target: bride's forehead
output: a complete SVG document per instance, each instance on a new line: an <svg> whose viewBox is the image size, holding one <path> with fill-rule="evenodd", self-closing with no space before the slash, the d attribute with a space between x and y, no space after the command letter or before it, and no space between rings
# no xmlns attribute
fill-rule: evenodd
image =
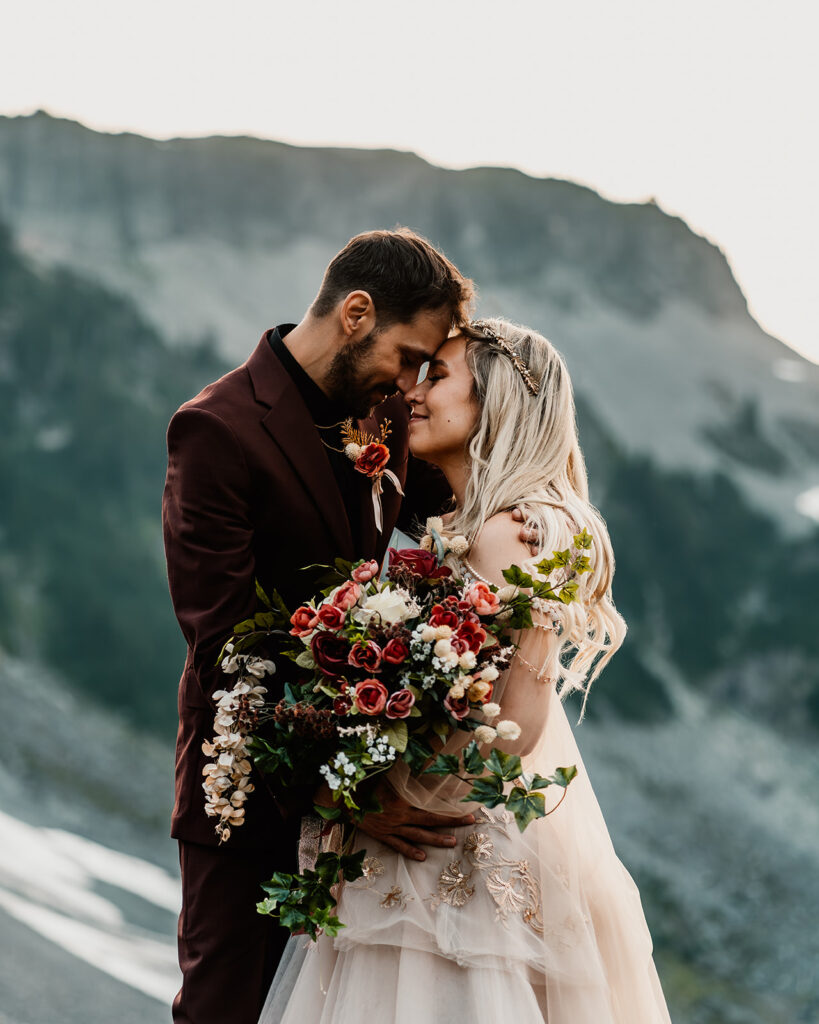
<svg viewBox="0 0 819 1024"><path fill-rule="evenodd" d="M436 361L456 362L464 356L466 345L466 338L460 333L455 331L443 342L436 352L434 357Z"/></svg>

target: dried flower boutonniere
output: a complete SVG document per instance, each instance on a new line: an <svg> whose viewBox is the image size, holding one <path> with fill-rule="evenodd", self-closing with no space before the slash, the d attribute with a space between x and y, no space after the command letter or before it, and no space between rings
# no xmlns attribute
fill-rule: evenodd
<svg viewBox="0 0 819 1024"><path fill-rule="evenodd" d="M390 420L384 420L380 425L380 436L376 437L354 427L352 418L344 421L341 427L341 435L345 453L354 463L355 469L372 480L372 495L376 526L380 534L383 528L383 518L381 500L383 489L383 477L388 478L402 497L404 493L396 475L386 467L390 457L390 452L386 442L390 432Z"/></svg>

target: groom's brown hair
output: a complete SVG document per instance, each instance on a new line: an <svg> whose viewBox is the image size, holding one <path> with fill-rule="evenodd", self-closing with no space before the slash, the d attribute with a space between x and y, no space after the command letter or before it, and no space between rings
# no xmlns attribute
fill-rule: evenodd
<svg viewBox="0 0 819 1024"><path fill-rule="evenodd" d="M338 302L352 291L361 290L368 292L375 306L378 327L409 323L422 310L450 309L453 326L459 326L467 319L474 296L472 280L464 277L452 262L423 237L406 227L393 231L379 230L362 233L352 238L329 264L318 295L310 310L315 317L323 317L330 314Z"/></svg>

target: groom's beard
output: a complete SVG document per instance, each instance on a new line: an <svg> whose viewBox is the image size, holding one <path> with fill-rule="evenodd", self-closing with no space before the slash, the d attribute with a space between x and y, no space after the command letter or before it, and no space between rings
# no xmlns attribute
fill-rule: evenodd
<svg viewBox="0 0 819 1024"><path fill-rule="evenodd" d="M374 346L377 339L378 329L376 328L359 341L347 346L336 354L331 363L326 380L327 390L330 397L344 407L355 418L362 419L368 417L373 407L383 399L384 384L380 387L373 381L366 382L366 370L367 358ZM395 389L391 386L390 393Z"/></svg>

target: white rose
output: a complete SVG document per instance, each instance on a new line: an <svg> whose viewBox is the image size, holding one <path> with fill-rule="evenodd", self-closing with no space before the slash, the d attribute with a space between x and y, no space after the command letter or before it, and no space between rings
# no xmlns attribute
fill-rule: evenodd
<svg viewBox="0 0 819 1024"><path fill-rule="evenodd" d="M436 627L425 625L421 631L420 636L423 641L428 643L437 640L438 638Z"/></svg>
<svg viewBox="0 0 819 1024"><path fill-rule="evenodd" d="M450 688L449 693L450 697L454 700L458 700L464 697L464 688L462 684L456 683Z"/></svg>
<svg viewBox="0 0 819 1024"><path fill-rule="evenodd" d="M499 600L503 603L507 603L513 599L518 593L518 587L514 585L508 585L501 588L500 589L497 594Z"/></svg>
<svg viewBox="0 0 819 1024"><path fill-rule="evenodd" d="M496 729L498 737L502 740L514 741L518 739L521 733L520 727L516 722L509 720L504 720L498 723Z"/></svg>
<svg viewBox="0 0 819 1024"><path fill-rule="evenodd" d="M493 742L496 737L496 730L490 726L486 725L481 725L476 728L474 734L475 740L480 744L487 744Z"/></svg>
<svg viewBox="0 0 819 1024"><path fill-rule="evenodd" d="M445 624L434 627L435 631L435 638L440 640L451 637L453 633L453 631L451 627Z"/></svg>
<svg viewBox="0 0 819 1024"><path fill-rule="evenodd" d="M481 709L484 717L488 720L492 720L498 717L501 711L500 705L493 702L487 702Z"/></svg>
<svg viewBox="0 0 819 1024"><path fill-rule="evenodd" d="M489 682L494 682L499 676L499 672L493 663L483 668L480 674L481 678Z"/></svg>
<svg viewBox="0 0 819 1024"><path fill-rule="evenodd" d="M474 652L470 651L466 651L459 657L459 667L467 671L467 672L473 669L476 664L476 656Z"/></svg>
<svg viewBox="0 0 819 1024"><path fill-rule="evenodd" d="M401 592L396 589L385 589L368 597L361 608L357 609L354 613L354 619L366 625L376 615L380 617L381 622L388 625L403 621L411 617L412 611Z"/></svg>

